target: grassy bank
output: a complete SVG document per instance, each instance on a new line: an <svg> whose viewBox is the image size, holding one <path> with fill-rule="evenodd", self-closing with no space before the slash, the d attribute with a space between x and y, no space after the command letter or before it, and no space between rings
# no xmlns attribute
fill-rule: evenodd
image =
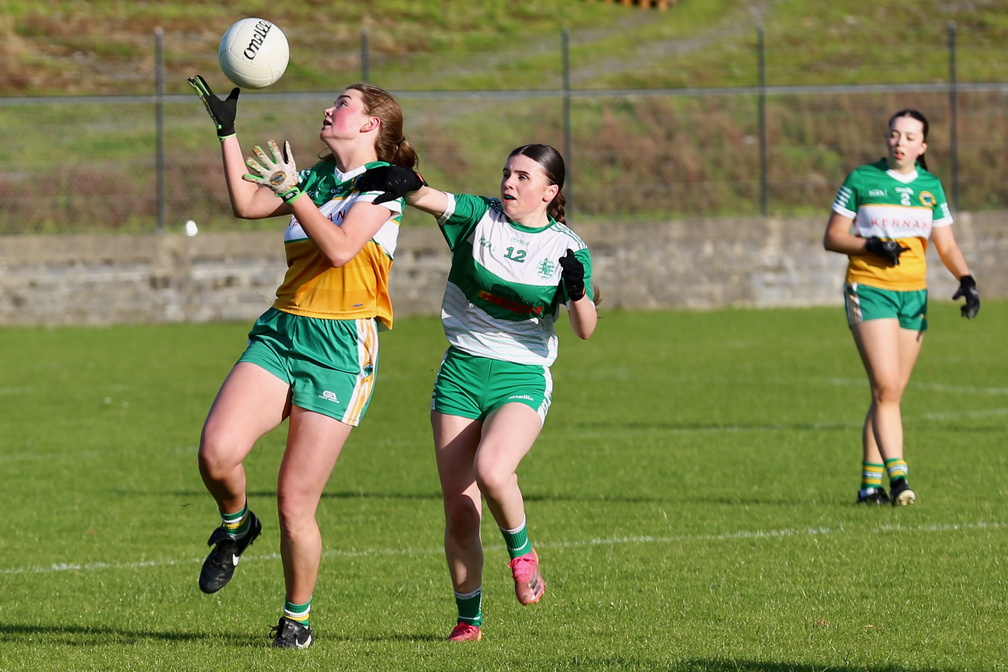
<svg viewBox="0 0 1008 672"><path fill-rule="evenodd" d="M245 91L239 107L239 131L247 147L275 136L290 139L302 167L322 148L316 138L321 112L337 88L363 76L397 94L407 112L407 134L420 152L424 175L445 190L494 193L502 159L511 148L530 141L550 142L567 152L576 217L587 219L749 216L761 214L765 191L768 214L786 216L825 212L845 172L882 154L883 122L894 109L918 106L933 122L928 162L960 200L952 205L962 210L1001 209L1008 198L1008 187L996 177L1008 169L999 139L1008 137L1000 89L959 92L955 128L949 93L925 87L949 81L949 24L956 24L958 81L966 83L1001 82L1007 61L1000 44L1008 27L999 2L950 3L936 1L865 3L843 0L815 10L800 1L682 0L664 12L600 2L344 2L336 10L328 5L244 3L237 9L192 2L170 3L62 2L46 8L15 0L0 21L5 67L0 78L0 135L19 163L0 175L0 234L51 231L151 231L158 215L155 112L148 96L154 89L154 29L163 29L165 108L164 184L169 226L193 219L212 229L272 226L239 222L230 217L209 122L184 80L200 71L222 92L228 88L215 62L218 36L239 15L265 15L283 25L292 44L292 64L282 81L264 92ZM760 100L749 89L759 82L757 28L764 26L766 83L771 86L881 85L858 93L830 90L772 91L765 101L766 156L760 156ZM570 133L565 132L562 31L569 30ZM29 98L58 95L138 95L130 101ZM890 91L884 84L924 86Z"/></svg>

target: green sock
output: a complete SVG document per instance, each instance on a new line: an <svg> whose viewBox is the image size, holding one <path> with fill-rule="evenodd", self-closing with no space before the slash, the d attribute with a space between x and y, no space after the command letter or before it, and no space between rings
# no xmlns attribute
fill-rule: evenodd
<svg viewBox="0 0 1008 672"><path fill-rule="evenodd" d="M889 477L890 483L901 478L907 478L908 474L908 466L902 457L885 460L885 467Z"/></svg>
<svg viewBox="0 0 1008 672"><path fill-rule="evenodd" d="M864 461L863 466L861 482L861 487L862 491L879 488L882 487L882 480L885 472L884 465Z"/></svg>
<svg viewBox="0 0 1008 672"><path fill-rule="evenodd" d="M481 587L474 591L466 594L454 593L456 603L458 611L458 622L468 624L479 627L482 623L481 603L482 591Z"/></svg>
<svg viewBox="0 0 1008 672"><path fill-rule="evenodd" d="M306 603L300 604L295 604L289 601L285 601L283 609L284 616L290 620L295 621L303 625L310 625L311 598Z"/></svg>
<svg viewBox="0 0 1008 672"><path fill-rule="evenodd" d="M512 560L531 551L532 547L527 537L527 526L525 520L519 527L513 530L500 529L506 544L508 554Z"/></svg>
<svg viewBox="0 0 1008 672"><path fill-rule="evenodd" d="M220 513L224 527L233 538L240 539L247 533L250 527L250 518L247 503L240 511L230 514Z"/></svg>

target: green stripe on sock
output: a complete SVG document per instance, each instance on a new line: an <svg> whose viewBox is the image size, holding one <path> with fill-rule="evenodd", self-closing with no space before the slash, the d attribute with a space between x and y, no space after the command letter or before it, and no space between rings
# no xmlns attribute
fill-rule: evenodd
<svg viewBox="0 0 1008 672"><path fill-rule="evenodd" d="M311 598L308 602L301 604L296 604L285 600L283 611L285 617L293 621L306 625L310 624Z"/></svg>
<svg viewBox="0 0 1008 672"><path fill-rule="evenodd" d="M242 537L250 529L250 518L247 503L241 510L235 513L228 514L221 512L221 517L223 526L231 536L238 538Z"/></svg>
<svg viewBox="0 0 1008 672"><path fill-rule="evenodd" d="M885 465L890 481L891 482L898 479L908 477L908 466L903 458L895 458L893 459L885 460Z"/></svg>
<svg viewBox="0 0 1008 672"><path fill-rule="evenodd" d="M872 463L864 461L863 466L861 484L862 489L878 488L882 486L883 477L885 473L884 465L880 464Z"/></svg>

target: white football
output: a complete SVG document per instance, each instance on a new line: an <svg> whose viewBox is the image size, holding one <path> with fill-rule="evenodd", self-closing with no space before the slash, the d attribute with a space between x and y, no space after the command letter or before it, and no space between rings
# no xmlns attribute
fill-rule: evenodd
<svg viewBox="0 0 1008 672"><path fill-rule="evenodd" d="M224 34L219 45L219 60L221 68L226 77L236 85L251 88L263 88L276 82L284 73L289 62L289 45L286 37L280 28L270 21L259 18L244 18L233 24Z"/></svg>

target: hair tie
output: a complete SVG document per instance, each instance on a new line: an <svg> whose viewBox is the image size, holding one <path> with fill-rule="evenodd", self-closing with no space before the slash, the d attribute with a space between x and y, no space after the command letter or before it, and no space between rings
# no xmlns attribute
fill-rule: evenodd
<svg viewBox="0 0 1008 672"><path fill-rule="evenodd" d="M406 140L404 136L403 135L395 144L398 146L402 144Z"/></svg>

